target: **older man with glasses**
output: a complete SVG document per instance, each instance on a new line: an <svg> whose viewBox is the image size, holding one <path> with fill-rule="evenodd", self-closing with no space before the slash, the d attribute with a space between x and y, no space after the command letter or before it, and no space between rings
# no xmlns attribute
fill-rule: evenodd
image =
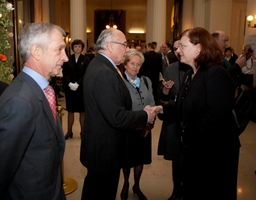
<svg viewBox="0 0 256 200"><path fill-rule="evenodd" d="M153 123L156 115L155 108L147 106L142 110L136 111L132 111L132 100L128 89L124 82L122 75L119 74L117 66L123 63L125 56L129 51L125 35L121 31L114 29L104 29L98 38L96 43L97 49L97 53L95 57L90 63L84 78L83 87L84 91L85 119L84 130L82 134L81 152L80 157L81 162L88 170L84 183L82 195L82 199L104 199L115 200L117 190L121 167L125 158L125 140L126 132L140 128L145 128L147 123Z"/></svg>

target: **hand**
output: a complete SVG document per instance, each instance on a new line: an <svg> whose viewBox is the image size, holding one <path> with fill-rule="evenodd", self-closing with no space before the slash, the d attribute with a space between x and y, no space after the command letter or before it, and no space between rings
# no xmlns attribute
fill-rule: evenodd
<svg viewBox="0 0 256 200"><path fill-rule="evenodd" d="M153 124L156 116L157 114L156 110L155 112L156 108L154 107L152 107L148 105L142 109L147 112L148 116L148 123L149 123Z"/></svg>
<svg viewBox="0 0 256 200"><path fill-rule="evenodd" d="M155 111L157 114L161 113L159 114L163 114L163 107L160 105L156 106L155 107Z"/></svg>
<svg viewBox="0 0 256 200"><path fill-rule="evenodd" d="M67 85L69 86L71 90L76 91L78 87L78 84L72 83L71 82Z"/></svg>
<svg viewBox="0 0 256 200"><path fill-rule="evenodd" d="M74 83L76 87L77 89L79 86L80 85L76 82Z"/></svg>
<svg viewBox="0 0 256 200"><path fill-rule="evenodd" d="M171 89L174 84L174 80L173 82L172 80L166 81L163 79L162 84L164 87L164 88L169 89Z"/></svg>
<svg viewBox="0 0 256 200"><path fill-rule="evenodd" d="M244 68L242 67L246 66L246 57L244 55L240 55L242 56L239 56L235 62L236 63L238 64L240 68Z"/></svg>

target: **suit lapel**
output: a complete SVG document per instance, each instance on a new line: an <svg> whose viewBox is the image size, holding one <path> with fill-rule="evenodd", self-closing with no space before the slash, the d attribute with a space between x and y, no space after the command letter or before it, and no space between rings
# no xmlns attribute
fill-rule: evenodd
<svg viewBox="0 0 256 200"><path fill-rule="evenodd" d="M97 58L102 61L102 62L106 64L106 66L110 68L116 75L117 76L120 83L122 85L126 92L130 94L130 93L123 79L119 74L110 61L106 58L100 54L96 54L96 58Z"/></svg>
<svg viewBox="0 0 256 200"><path fill-rule="evenodd" d="M30 77L30 76L23 72L21 72L19 76L23 81L25 83L30 87L35 94L38 99L42 104L42 105L47 117L56 133L57 132L56 125L55 125L53 116L47 99L44 93L40 87L34 80L34 79Z"/></svg>

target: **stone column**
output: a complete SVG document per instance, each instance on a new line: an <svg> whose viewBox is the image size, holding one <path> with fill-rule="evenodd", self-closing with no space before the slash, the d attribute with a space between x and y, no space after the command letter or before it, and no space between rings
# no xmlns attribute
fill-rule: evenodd
<svg viewBox="0 0 256 200"><path fill-rule="evenodd" d="M205 25L205 18L204 14L205 8L205 1L203 0L194 0L194 27L204 27Z"/></svg>
<svg viewBox="0 0 256 200"><path fill-rule="evenodd" d="M161 44L166 42L166 0L147 0L147 20L146 39L146 43L148 43L154 41L158 43L156 51L158 51Z"/></svg>
<svg viewBox="0 0 256 200"><path fill-rule="evenodd" d="M183 0L182 13L182 19L181 32L182 32L187 29L190 28L194 27L193 22L194 18L193 15L194 17L193 8L193 1L189 0Z"/></svg>
<svg viewBox="0 0 256 200"><path fill-rule="evenodd" d="M42 0L34 0L34 21L37 22L41 22L43 18L42 15Z"/></svg>
<svg viewBox="0 0 256 200"><path fill-rule="evenodd" d="M49 0L44 0L42 1L43 15L43 22L50 22L50 18L49 5Z"/></svg>
<svg viewBox="0 0 256 200"><path fill-rule="evenodd" d="M75 39L80 39L85 43L85 47L83 52L86 52L87 50L87 43L86 24L86 0L70 0L70 32L71 42Z"/></svg>

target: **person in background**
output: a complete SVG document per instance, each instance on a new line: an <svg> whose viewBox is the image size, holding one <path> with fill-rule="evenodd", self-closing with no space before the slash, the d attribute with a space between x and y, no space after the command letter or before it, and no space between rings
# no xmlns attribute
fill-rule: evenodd
<svg viewBox="0 0 256 200"><path fill-rule="evenodd" d="M71 44L72 51L75 52L69 58L68 62L64 63L63 68L63 84L66 100L66 109L68 112L67 122L68 126L67 131L65 138L66 140L73 137L73 132L72 130L74 122L74 113L77 112L79 113L80 130L81 128L80 137L82 133L84 126L84 117L85 117L83 97L83 86L82 84L84 75L86 71L88 65L91 59L81 54L85 46L83 40L75 39Z"/></svg>
<svg viewBox="0 0 256 200"><path fill-rule="evenodd" d="M167 56L167 46L165 43L160 46L160 51L158 53L161 55L162 59L162 76L164 76L166 68L169 66L169 60Z"/></svg>
<svg viewBox="0 0 256 200"><path fill-rule="evenodd" d="M57 77L55 76L56 77L51 77L51 80L49 81L51 86L52 86L55 92L56 96L56 100L60 99L58 98L63 98L64 96L60 93L61 89L61 88L57 83Z"/></svg>
<svg viewBox="0 0 256 200"><path fill-rule="evenodd" d="M230 64L233 65L238 57L233 54L233 51L231 47L226 47L224 51L224 58L228 61L229 61Z"/></svg>
<svg viewBox="0 0 256 200"><path fill-rule="evenodd" d="M142 47L140 45L136 45L135 49L140 52L142 52Z"/></svg>
<svg viewBox="0 0 256 200"><path fill-rule="evenodd" d="M154 46L152 43L148 43L146 46L146 53L144 53L144 56L145 60L143 64L140 69L140 76L144 76L149 77L152 83L153 94L156 105L157 104L159 96L158 90L159 84L159 80L160 74L162 71L162 59L161 54L158 53L153 50Z"/></svg>
<svg viewBox="0 0 256 200"><path fill-rule="evenodd" d="M153 46L153 50L156 51L157 47L157 42L154 41L152 42Z"/></svg>
<svg viewBox="0 0 256 200"><path fill-rule="evenodd" d="M123 63L125 56L129 51L125 35L119 30L111 28L102 31L98 38L96 43L97 49L97 53L95 57L90 63L88 67L84 78L83 85L85 112L85 126L82 137L80 157L80 161L87 169L87 174L84 180L82 195L82 200L93 199L102 199L115 200L120 174L120 170L123 165L125 157L126 134L138 128L142 129L146 127L147 123L153 123L156 115L156 107L145 106L142 110L132 111L132 101L129 91L117 66Z"/></svg>
<svg viewBox="0 0 256 200"><path fill-rule="evenodd" d="M180 134L183 147L183 200L190 200L195 199L202 200L209 200L222 199L237 200L237 185L238 163L240 143L238 135L234 133L232 128L228 125L230 120L232 120L232 111L234 103L235 89L235 85L229 73L222 65L222 51L216 41L208 31L200 27L195 27L184 31L181 35L180 43L177 52L180 56L180 62L190 65L191 69L186 72L178 93L176 104L168 104L163 106L159 106L159 112L169 116L170 120L172 119L176 110L177 126ZM216 193L216 184L218 188Z"/></svg>
<svg viewBox="0 0 256 200"><path fill-rule="evenodd" d="M250 44L249 46L248 44L244 46L243 53L242 55L246 58L246 65L241 69L243 74L241 84L248 85L246 86L252 87L254 82L254 75L256 72L256 57L253 50Z"/></svg>
<svg viewBox="0 0 256 200"><path fill-rule="evenodd" d="M172 169L173 191L171 196L168 200L182 200L182 154L181 143L179 134L177 130L176 121L174 120L170 120L170 117L163 118L163 114L158 114L158 118L163 121L160 135L158 144L158 148L157 155L163 155L165 160L172 160ZM179 60L175 62L168 66L165 73L164 78L162 82L163 86L162 92L160 94L160 100L161 104L175 104L180 86L182 82L185 72L190 69L189 65L184 64L179 61L180 57L177 52L180 40L174 40L173 46L173 50L175 57Z"/></svg>
<svg viewBox="0 0 256 200"><path fill-rule="evenodd" d="M241 68L245 66L246 64L246 60L245 56L239 56L236 60L234 64L230 64L224 57L224 55L223 54L222 58L225 68L227 69L237 86L241 85L241 77L242 73ZM214 32L213 31L212 35L215 39L219 46L222 51L223 52L224 52L226 47L228 46L229 38L226 32L225 32L221 30L218 30Z"/></svg>
<svg viewBox="0 0 256 200"><path fill-rule="evenodd" d="M89 48L88 49L87 53L96 54L96 44L95 43L91 43Z"/></svg>
<svg viewBox="0 0 256 200"><path fill-rule="evenodd" d="M96 53L96 44L95 43L91 43L89 48L88 49L87 53L83 54L90 59L90 61L95 57Z"/></svg>
<svg viewBox="0 0 256 200"><path fill-rule="evenodd" d="M1 95L6 88L7 88L8 84L4 82L0 81L0 97Z"/></svg>
<svg viewBox="0 0 256 200"><path fill-rule="evenodd" d="M152 162L151 154L152 150L151 143L151 132L149 129L146 135L142 135L145 130L138 129L127 134L127 153L128 157L122 169L124 177L124 184L121 193L121 199L126 200L128 197L130 168L134 167L134 184L132 188L134 194L137 194L140 200L145 200L147 199L140 189L140 178L143 170L143 166ZM144 61L144 57L143 54L135 49L131 49L126 55L124 61L124 65L125 71L123 76L127 87L129 89L132 100L132 110L135 111L142 110L146 105L155 106L154 98L152 92L152 85L150 79L146 77L141 77L137 76L139 72L140 68Z"/></svg>
<svg viewBox="0 0 256 200"><path fill-rule="evenodd" d="M173 45L169 44L171 43L166 43L167 47L167 56L169 63L170 64L176 61L177 61L177 57L175 56L175 52L173 52ZM174 42L176 41L175 39Z"/></svg>
<svg viewBox="0 0 256 200"><path fill-rule="evenodd" d="M1 199L29 199L44 200L48 199L57 200L66 200L63 188L62 166L62 162L65 146L65 140L60 121L57 115L54 103L55 98L53 89L49 84L50 77L59 74L63 63L69 61L65 51L66 44L63 39L65 36L65 31L58 26L48 23L40 22L25 25L21 31L19 36L18 49L21 57L24 62L24 67L14 80L6 89L1 96L0 101L0 158L1 162L0 167L0 195ZM48 92L52 91L51 96Z"/></svg>
<svg viewBox="0 0 256 200"><path fill-rule="evenodd" d="M234 51L233 47L230 46L231 50L232 50L232 54L231 54L234 59L236 60L238 57L236 53Z"/></svg>

